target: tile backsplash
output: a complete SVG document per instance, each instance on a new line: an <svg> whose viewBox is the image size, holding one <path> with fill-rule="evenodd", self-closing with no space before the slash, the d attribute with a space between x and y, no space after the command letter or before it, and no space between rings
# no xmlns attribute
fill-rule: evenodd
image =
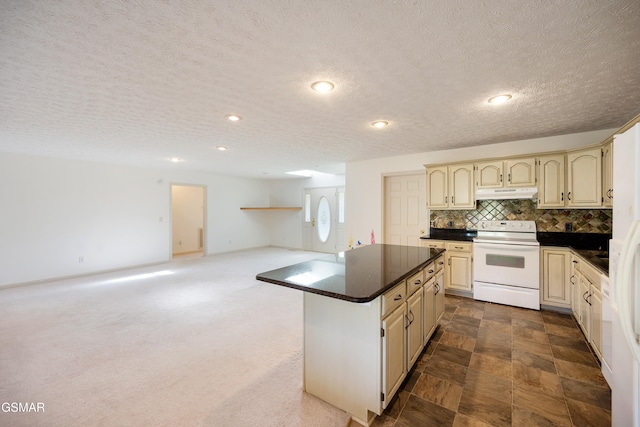
<svg viewBox="0 0 640 427"><path fill-rule="evenodd" d="M612 221L612 209L537 209L535 203L531 200L478 200L477 209L471 210L432 210L430 214L430 221L431 227L440 228L477 229L477 224L483 220L532 220L536 222L538 232L563 232L568 231L584 233L611 233ZM571 229L569 231L566 224L570 224Z"/></svg>

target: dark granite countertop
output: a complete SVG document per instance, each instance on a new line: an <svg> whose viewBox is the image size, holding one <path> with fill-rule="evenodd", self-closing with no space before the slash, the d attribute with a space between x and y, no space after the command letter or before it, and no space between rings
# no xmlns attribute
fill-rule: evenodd
<svg viewBox="0 0 640 427"><path fill-rule="evenodd" d="M270 271L261 273L256 276L257 280L356 303L365 303L373 300L403 280L420 270L445 250L439 249L383 244L374 244L335 254L329 255Z"/></svg>
<svg viewBox="0 0 640 427"><path fill-rule="evenodd" d="M472 241L477 235L477 230L460 229L438 228L430 228L430 236L422 236L421 239L449 240L460 241Z"/></svg>

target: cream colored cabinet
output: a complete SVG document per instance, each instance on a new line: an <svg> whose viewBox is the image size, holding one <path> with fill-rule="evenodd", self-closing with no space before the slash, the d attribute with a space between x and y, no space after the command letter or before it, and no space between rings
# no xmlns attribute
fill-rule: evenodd
<svg viewBox="0 0 640 427"><path fill-rule="evenodd" d="M573 316L578 320L580 316L580 287L579 264L579 258L573 254L571 256L571 263L570 278L569 278L571 290L571 308Z"/></svg>
<svg viewBox="0 0 640 427"><path fill-rule="evenodd" d="M433 334L444 312L444 273L443 275L444 255L437 259L435 264L425 268L426 283L424 287L424 299L423 324L424 344L426 345L428 341ZM440 264L440 268L435 273L434 269Z"/></svg>
<svg viewBox="0 0 640 427"><path fill-rule="evenodd" d="M419 291L417 291L410 296L407 301L406 327L407 333L407 366L410 367L413 365L420 355L424 345L424 339L422 330L423 326L424 296L422 285Z"/></svg>
<svg viewBox="0 0 640 427"><path fill-rule="evenodd" d="M445 289L448 291L460 291L468 293L472 292L472 243L467 242L447 241L444 263L444 273Z"/></svg>
<svg viewBox="0 0 640 427"><path fill-rule="evenodd" d="M427 207L430 209L446 209L449 207L448 198L448 183L449 173L448 166L427 167Z"/></svg>
<svg viewBox="0 0 640 427"><path fill-rule="evenodd" d="M576 151L567 154L567 193L566 197L567 201L566 206L575 208L594 207L599 207L603 204L602 193L602 151L600 147Z"/></svg>
<svg viewBox="0 0 640 427"><path fill-rule="evenodd" d="M583 274L579 273L578 274L580 286L580 304L578 322L579 325L583 331L588 341L590 337L589 325L590 327L590 308L588 300L591 288L591 283Z"/></svg>
<svg viewBox="0 0 640 427"><path fill-rule="evenodd" d="M435 282L435 277L431 277L424 286L424 313L423 322L424 342L426 343L433 334L437 325L435 309L435 293L436 289Z"/></svg>
<svg viewBox="0 0 640 427"><path fill-rule="evenodd" d="M602 361L602 296L600 288L593 284L590 292L590 296L587 300L590 306L590 342L598 358Z"/></svg>
<svg viewBox="0 0 640 427"><path fill-rule="evenodd" d="M445 293L444 278L444 274L441 269L436 275L434 284L435 288L435 321L436 325L439 323L444 313L445 301Z"/></svg>
<svg viewBox="0 0 640 427"><path fill-rule="evenodd" d="M610 141L603 146L602 153L602 187L603 207L613 207L613 143Z"/></svg>
<svg viewBox="0 0 640 427"><path fill-rule="evenodd" d="M536 165L535 158L517 158L515 159L509 159L505 161L505 170L506 176L505 187L536 187Z"/></svg>
<svg viewBox="0 0 640 427"><path fill-rule="evenodd" d="M539 178L538 193L538 208L561 208L565 207L565 154L557 154L540 157L538 161L538 174Z"/></svg>
<svg viewBox="0 0 640 427"><path fill-rule="evenodd" d="M427 207L430 209L469 209L475 207L474 172L472 164L454 164L454 165L427 167Z"/></svg>
<svg viewBox="0 0 640 427"><path fill-rule="evenodd" d="M403 303L382 321L382 329L384 334L382 343L383 349L383 391L385 395L384 403L383 407L385 407L399 388L407 374L407 370L406 357L407 351L405 331L405 320L407 312L406 304Z"/></svg>
<svg viewBox="0 0 640 427"><path fill-rule="evenodd" d="M571 288L570 284L571 268L571 250L560 248L541 248L542 283L541 304L567 308L571 307Z"/></svg>
<svg viewBox="0 0 640 427"><path fill-rule="evenodd" d="M445 249L445 242L440 240L425 239L421 239L421 246L424 247L441 249Z"/></svg>
<svg viewBox="0 0 640 427"><path fill-rule="evenodd" d="M478 189L503 188L503 161L492 161L490 162L484 162L476 164L476 188Z"/></svg>
<svg viewBox="0 0 640 427"><path fill-rule="evenodd" d="M535 158L518 158L496 161L483 162L476 165L476 187L480 189L520 187L532 187L536 185L536 165Z"/></svg>
<svg viewBox="0 0 640 427"><path fill-rule="evenodd" d="M585 336L587 340L591 345L598 358L602 361L602 300L600 279L600 274L592 265L573 253L572 256L572 274L570 280L570 284L573 288L571 305L574 316Z"/></svg>

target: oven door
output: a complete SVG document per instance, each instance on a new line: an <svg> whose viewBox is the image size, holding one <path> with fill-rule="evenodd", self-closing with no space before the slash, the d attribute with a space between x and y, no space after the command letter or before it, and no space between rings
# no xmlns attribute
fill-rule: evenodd
<svg viewBox="0 0 640 427"><path fill-rule="evenodd" d="M492 243L474 243L473 247L474 255L474 281L535 289L539 289L539 273L540 251L538 245L519 245Z"/></svg>

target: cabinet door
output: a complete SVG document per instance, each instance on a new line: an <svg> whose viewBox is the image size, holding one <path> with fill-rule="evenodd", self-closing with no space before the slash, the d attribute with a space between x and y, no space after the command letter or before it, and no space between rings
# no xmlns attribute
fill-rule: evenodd
<svg viewBox="0 0 640 427"><path fill-rule="evenodd" d="M471 260L472 254L468 253L460 253L447 251L445 256L446 260L445 273L445 282L447 288L468 291L472 290L471 272L472 270Z"/></svg>
<svg viewBox="0 0 640 427"><path fill-rule="evenodd" d="M555 249L541 249L543 272L542 283L542 294L541 303L546 304L564 307L570 307L571 303L570 268L571 270L570 252L565 250Z"/></svg>
<svg viewBox="0 0 640 427"><path fill-rule="evenodd" d="M476 186L478 189L491 188L499 188L503 187L503 161L495 161L493 162L477 163L477 173Z"/></svg>
<svg viewBox="0 0 640 427"><path fill-rule="evenodd" d="M408 371L420 355L423 347L424 338L422 330L424 302L423 297L423 292L417 290L407 301L407 305L408 311L406 320L407 326L407 346L408 350L407 359L407 369Z"/></svg>
<svg viewBox="0 0 640 427"><path fill-rule="evenodd" d="M580 300L581 302L580 293L580 279L579 274L577 270L577 265L578 261L574 255L571 255L571 265L570 276L569 280L571 289L571 305L572 313L575 319L580 323Z"/></svg>
<svg viewBox="0 0 640 427"><path fill-rule="evenodd" d="M602 165L601 158L602 156L600 147L592 149L574 152L567 154L568 177L567 182L568 186L567 191L567 207L600 207L602 204Z"/></svg>
<svg viewBox="0 0 640 427"><path fill-rule="evenodd" d="M514 159L505 161L505 172L507 176L506 183L507 187L536 187L536 171L535 158L525 158L523 159Z"/></svg>
<svg viewBox="0 0 640 427"><path fill-rule="evenodd" d="M538 197L538 208L561 208L565 206L565 154L542 156L538 161L540 182L538 188L539 192Z"/></svg>
<svg viewBox="0 0 640 427"><path fill-rule="evenodd" d="M603 183L602 188L602 196L604 199L603 206L608 207L613 207L613 146L612 141L604 145L602 153L602 179Z"/></svg>
<svg viewBox="0 0 640 427"><path fill-rule="evenodd" d="M386 407L406 376L407 371L406 366L406 349L405 328L406 304L403 304L382 321L382 327L384 331L383 344L383 388L385 395L383 407Z"/></svg>
<svg viewBox="0 0 640 427"><path fill-rule="evenodd" d="M431 209L444 209L448 207L448 170L447 166L441 166L439 167L431 167L427 169L427 207Z"/></svg>
<svg viewBox="0 0 640 427"><path fill-rule="evenodd" d="M449 189L448 193L450 198L449 203L450 208L464 209L475 208L475 192L473 182L473 164L463 164L461 165L453 165L449 167Z"/></svg>
<svg viewBox="0 0 640 427"><path fill-rule="evenodd" d="M580 279L580 295L579 324L583 331L588 341L590 338L590 333L589 329L590 323L590 306L588 302L588 298L590 294L591 284L583 275L579 273L578 275Z"/></svg>
<svg viewBox="0 0 640 427"><path fill-rule="evenodd" d="M435 297L435 278L431 278L424 287L424 305L423 318L424 344L427 342L435 330L436 324Z"/></svg>
<svg viewBox="0 0 640 427"><path fill-rule="evenodd" d="M591 297L588 299L590 304L590 341L599 359L602 360L602 298L600 289L592 285L591 292Z"/></svg>
<svg viewBox="0 0 640 427"><path fill-rule="evenodd" d="M435 278L435 315L435 327L441 319L444 312L445 298L444 274L441 270Z"/></svg>

